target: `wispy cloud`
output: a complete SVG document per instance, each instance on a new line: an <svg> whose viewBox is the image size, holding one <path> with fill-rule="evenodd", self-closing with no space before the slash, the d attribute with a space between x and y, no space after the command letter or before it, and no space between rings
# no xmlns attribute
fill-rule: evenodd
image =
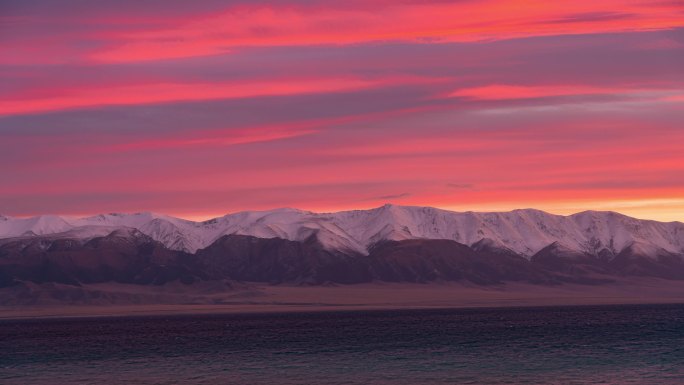
<svg viewBox="0 0 684 385"><path fill-rule="evenodd" d="M364 199L361 201L371 201L375 202L382 201L390 201L409 197L413 194L409 193L401 193L397 194L393 194L377 196Z"/></svg>
<svg viewBox="0 0 684 385"><path fill-rule="evenodd" d="M473 184L467 183L447 183L447 187L455 189L473 189L475 186Z"/></svg>
<svg viewBox="0 0 684 385"><path fill-rule="evenodd" d="M56 91L54 95L50 96L37 95L23 100L0 100L0 115L29 113L74 108L82 108L107 105L126 105L147 104L180 101L188 101L286 95L347 91L373 86L376 82L359 79L308 79L304 78L287 80L280 79L269 82L229 83L198 83L180 84L158 83L115 86L100 88L61 89Z"/></svg>

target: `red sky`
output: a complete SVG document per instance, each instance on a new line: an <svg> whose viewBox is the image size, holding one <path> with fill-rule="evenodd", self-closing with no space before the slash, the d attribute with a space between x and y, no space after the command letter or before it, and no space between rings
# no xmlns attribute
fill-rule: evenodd
<svg viewBox="0 0 684 385"><path fill-rule="evenodd" d="M82 215L104 212L156 211L192 218L206 218L240 210L289 206L320 211L375 207L385 203L433 206L457 210L504 210L533 207L556 213L570 213L588 209L613 210L644 218L684 221L684 1L473 1L364 0L234 1L128 0L113 2L5 0L0 7L0 214L23 216L48 213Z"/></svg>

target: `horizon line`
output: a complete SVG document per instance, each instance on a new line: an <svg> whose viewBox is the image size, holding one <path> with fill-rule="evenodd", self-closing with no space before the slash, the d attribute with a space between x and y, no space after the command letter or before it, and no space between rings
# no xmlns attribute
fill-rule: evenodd
<svg viewBox="0 0 684 385"><path fill-rule="evenodd" d="M585 209L563 213L559 213L532 207L524 207L511 209L493 210L459 210L442 207L425 205L403 204L388 203L368 208L332 210L328 211L324 210L310 210L287 206L275 207L271 209L254 209L240 210L218 214L198 215L168 214L163 212L147 210L139 211L118 211L102 212L86 214L63 214L49 213L34 215L7 215L0 212L0 217L19 219L28 219L46 216L56 216L62 218L83 219L100 215L133 215L146 214L169 217L192 222L200 223L209 221L231 215L236 215L242 213L271 212L289 210L315 214L333 214L354 211L368 211L377 210L389 206L409 208L427 208L454 213L479 213L483 214L502 213L510 213L518 211L537 211L549 215L564 217L569 217L580 214L589 212L606 213L612 213L639 220L650 221L664 223L684 223L684 220L662 220L640 217L628 214L617 210L599 209Z"/></svg>

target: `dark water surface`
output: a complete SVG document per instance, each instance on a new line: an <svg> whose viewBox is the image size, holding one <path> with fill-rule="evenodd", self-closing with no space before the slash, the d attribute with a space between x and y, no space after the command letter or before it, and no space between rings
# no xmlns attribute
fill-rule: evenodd
<svg viewBox="0 0 684 385"><path fill-rule="evenodd" d="M645 305L631 306L388 311L242 315L202 315L74 319L57 319L0 321L0 384L108 384L129 383L152 384L295 384L308 383L353 384L418 384L441 383L476 384L684 384L684 305Z"/></svg>

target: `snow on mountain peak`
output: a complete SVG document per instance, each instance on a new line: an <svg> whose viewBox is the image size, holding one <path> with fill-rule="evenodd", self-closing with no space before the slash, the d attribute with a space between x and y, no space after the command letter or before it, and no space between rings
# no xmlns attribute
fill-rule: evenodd
<svg viewBox="0 0 684 385"><path fill-rule="evenodd" d="M455 212L429 207L386 205L374 209L345 211L333 213L318 213L288 208L263 211L243 211L202 222L196 222L148 212L129 214L105 214L79 219L45 216L22 219L6 217L0 221L0 239L28 234L50 234L68 232L84 237L121 227L133 228L173 249L192 252L208 246L222 236L233 234L303 241L313 236L327 249L366 254L375 243L386 240L425 239L447 239L471 246L478 244L490 248L509 250L528 257L553 244L576 253L595 255L606 252L615 255L633 245L640 251L657 250L672 253L684 253L684 224L678 222L666 223L636 219L612 212L587 211L568 216L555 215L533 209L523 209L506 212Z"/></svg>
<svg viewBox="0 0 684 385"><path fill-rule="evenodd" d="M58 233L68 230L72 227L66 220L58 216L52 215L43 215L29 218L12 218L6 217L6 219L0 222L0 236L5 237L28 235L38 235Z"/></svg>

